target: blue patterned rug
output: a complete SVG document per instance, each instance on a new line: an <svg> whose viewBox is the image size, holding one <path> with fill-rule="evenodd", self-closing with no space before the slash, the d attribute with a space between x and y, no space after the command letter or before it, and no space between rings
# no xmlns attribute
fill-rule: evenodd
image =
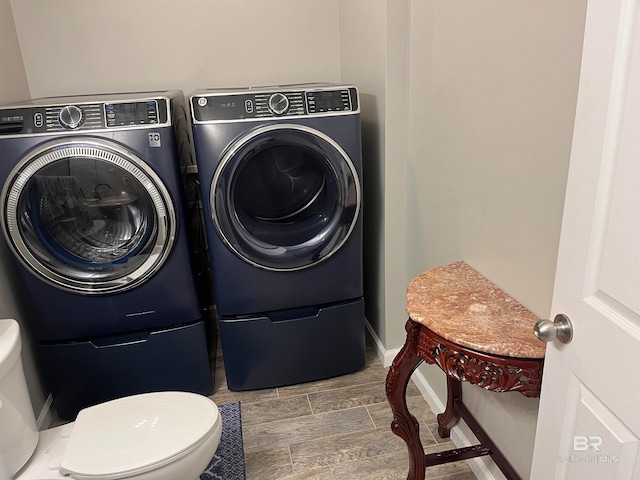
<svg viewBox="0 0 640 480"><path fill-rule="evenodd" d="M222 434L220 444L209 465L205 471L200 475L200 480L246 480L245 465L243 444L240 402L218 405L222 416L223 424Z"/></svg>

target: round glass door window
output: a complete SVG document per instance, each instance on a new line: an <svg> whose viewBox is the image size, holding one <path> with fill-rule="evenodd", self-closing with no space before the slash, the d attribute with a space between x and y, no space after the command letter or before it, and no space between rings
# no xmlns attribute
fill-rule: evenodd
<svg viewBox="0 0 640 480"><path fill-rule="evenodd" d="M4 233L15 255L36 275L59 288L86 294L112 293L129 289L142 283L158 270L171 250L175 236L175 214L168 192L156 174L141 160L131 153L111 143L95 140L72 140L42 148L25 158L13 171L3 189L3 221Z"/></svg>
<svg viewBox="0 0 640 480"><path fill-rule="evenodd" d="M355 167L346 152L331 138L312 128L296 125L273 125L257 128L231 146L224 156L214 175L210 200L213 219L220 235L228 246L244 260L258 267L273 270L294 270L306 268L325 260L338 251L347 240L358 218L360 206L360 183Z"/></svg>

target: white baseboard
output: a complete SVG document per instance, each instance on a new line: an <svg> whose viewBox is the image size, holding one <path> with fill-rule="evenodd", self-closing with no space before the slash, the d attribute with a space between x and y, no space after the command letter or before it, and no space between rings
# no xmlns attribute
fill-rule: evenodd
<svg viewBox="0 0 640 480"><path fill-rule="evenodd" d="M393 360L400 350L400 348L388 350L385 349L385 347L368 321L365 321L365 326L371 337L375 345L376 351L384 367L386 368L390 366Z"/></svg>
<svg viewBox="0 0 640 480"><path fill-rule="evenodd" d="M445 410L445 405L436 394L422 373L417 369L411 377L423 397L433 412L441 412ZM491 470L500 472L490 457L483 457L466 460L469 466L478 480L504 480L503 476L495 476ZM463 420L461 419L458 424L451 429L451 440L457 448L467 447L479 443ZM388 350L387 351L370 324L366 321L366 327L375 345L377 353L385 368L389 367L393 360L400 350L400 348ZM489 465L495 467L490 469Z"/></svg>
<svg viewBox="0 0 640 480"><path fill-rule="evenodd" d="M48 428L52 421L52 415L51 410L53 399L52 395L49 394L41 411L37 419L37 426L39 430L43 430Z"/></svg>

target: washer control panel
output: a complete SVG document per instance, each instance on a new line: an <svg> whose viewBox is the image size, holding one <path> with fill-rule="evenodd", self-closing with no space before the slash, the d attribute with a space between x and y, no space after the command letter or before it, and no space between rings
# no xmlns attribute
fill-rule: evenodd
<svg viewBox="0 0 640 480"><path fill-rule="evenodd" d="M246 119L257 119L287 117L315 116L332 114L359 113L359 108L357 91L355 87L338 87L329 89L266 91L247 91L234 93L220 92L204 92L194 94L191 98L191 104L194 122L230 121Z"/></svg>
<svg viewBox="0 0 640 480"><path fill-rule="evenodd" d="M128 102L81 103L75 104L42 106L14 107L0 108L0 135L9 135L50 133L72 131L82 131L104 129L129 129L133 127L154 127L169 123L169 107L165 98Z"/></svg>
<svg viewBox="0 0 640 480"><path fill-rule="evenodd" d="M68 106L64 106L58 113L58 120L60 124L65 128L70 129L75 129L81 126L84 119L84 113L82 109L74 105L70 105Z"/></svg>
<svg viewBox="0 0 640 480"><path fill-rule="evenodd" d="M290 104L288 97L282 93L275 93L270 96L268 102L268 106L270 111L277 115L287 114Z"/></svg>

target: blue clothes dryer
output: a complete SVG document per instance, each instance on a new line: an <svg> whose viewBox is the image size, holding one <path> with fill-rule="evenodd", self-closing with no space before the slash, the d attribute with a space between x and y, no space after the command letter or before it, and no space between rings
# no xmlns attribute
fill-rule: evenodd
<svg viewBox="0 0 640 480"><path fill-rule="evenodd" d="M228 385L231 390L256 389L303 382L356 371L364 365L364 319L362 265L361 185L362 167L358 89L351 85L327 84L307 84L232 90L200 90L190 96L190 103L195 152L202 195L217 311Z"/></svg>
<svg viewBox="0 0 640 480"><path fill-rule="evenodd" d="M37 340L45 379L53 394L60 417L73 417L80 408L126 394L165 389L190 390L209 395L213 389L202 309L196 292L185 215L184 194L180 166L178 126L188 135L188 122L181 92L165 92L49 98L0 108L0 180L3 184L1 202L1 223L5 241L16 260L16 278L29 298L31 331Z"/></svg>

